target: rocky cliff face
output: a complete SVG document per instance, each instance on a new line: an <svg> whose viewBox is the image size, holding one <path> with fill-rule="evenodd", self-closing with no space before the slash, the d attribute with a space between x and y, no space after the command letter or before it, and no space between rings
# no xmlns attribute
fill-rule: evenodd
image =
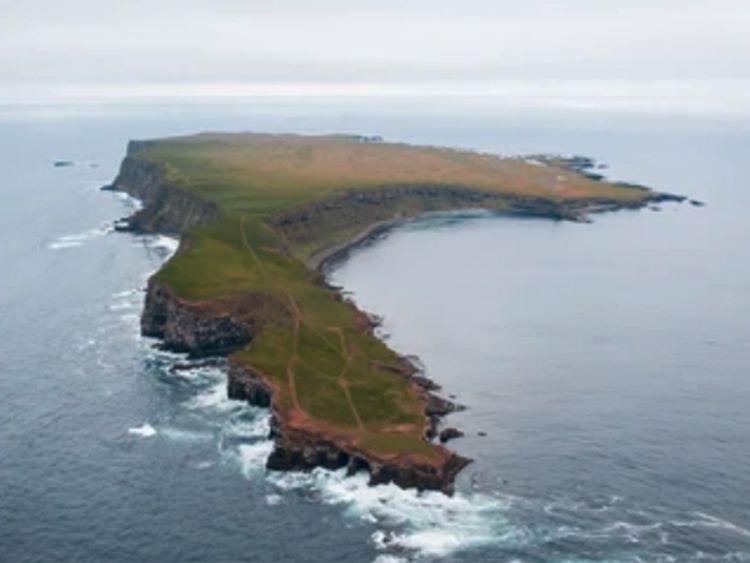
<svg viewBox="0 0 750 563"><path fill-rule="evenodd" d="M220 307L215 304L202 305L179 299L171 290L152 277L148 284L145 303L141 319L141 331L143 335L161 339L165 348L173 351L189 353L193 357L210 355L225 354L243 347L251 341L254 332L249 324L232 314L231 308Z"/></svg>
<svg viewBox="0 0 750 563"><path fill-rule="evenodd" d="M429 212L468 209L484 209L528 216L586 222L590 213L628 208L637 209L652 203L664 201L682 201L684 197L654 192L642 186L627 185L641 192L643 197L629 200L594 197L569 200L489 192L460 186L405 184L392 184L376 188L344 190L325 198L279 214L274 220L274 227L283 234L287 240L298 246L322 246L308 261L308 266L316 270L333 255L343 252L354 242L364 240L378 230L387 228L398 221ZM373 228L363 230L355 239L332 247L329 242L320 240L321 233L350 232L368 225Z"/></svg>
<svg viewBox="0 0 750 563"><path fill-rule="evenodd" d="M273 407L273 389L265 380L264 376L248 367L230 360L229 377L229 398L247 401L251 404L264 407L272 406L273 412L271 437L274 441L274 448L267 461L267 467L272 470L309 470L319 466L333 470L346 467L349 474L364 470L370 474L370 484L394 483L404 488L415 488L419 490L437 490L449 494L453 494L455 477L471 461L443 448L439 451L443 454L439 461L421 459L417 456L406 455L390 459L383 459L369 452L364 452L346 441L331 439L313 430L297 426L286 420L285 414ZM425 415L434 402L428 401Z"/></svg>
<svg viewBox="0 0 750 563"><path fill-rule="evenodd" d="M167 182L163 170L158 166L145 160L128 155L123 161L119 173L109 189L125 192L141 200L144 207L127 220L129 229L137 232L156 233L179 235L187 230L214 220L220 216L220 211L217 205L203 200L180 188ZM129 147L129 153L135 150Z"/></svg>

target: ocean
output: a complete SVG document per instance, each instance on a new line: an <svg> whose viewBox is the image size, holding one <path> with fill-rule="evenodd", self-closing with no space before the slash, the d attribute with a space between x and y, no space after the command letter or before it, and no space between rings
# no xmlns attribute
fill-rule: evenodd
<svg viewBox="0 0 750 563"><path fill-rule="evenodd" d="M417 102L361 99L308 102L298 99L202 104L116 104L0 106L0 265L0 561L516 561L521 562L750 561L750 158L750 121L722 116L493 107L475 100ZM267 412L227 398L222 365L181 368L185 358L157 350L154 341L140 337L138 321L147 279L177 247L172 238L114 233L112 222L133 212L139 202L98 188L113 180L129 139L197 132L203 130L243 130L311 133L346 132L383 135L388 140L450 145L506 154L544 153L587 154L606 164L610 178L641 183L705 201L706 207L675 204L595 216L592 225L495 216L475 212L429 216L394 229L334 265L328 277L364 310L384 317L380 335L400 353L417 355L427 374L468 409L445 420L467 434L450 445L475 461L460 476L455 497L401 490L394 486L367 487L365 476L345 477L342 472L268 473L263 464L270 450ZM73 160L73 166L53 167L55 160Z"/></svg>

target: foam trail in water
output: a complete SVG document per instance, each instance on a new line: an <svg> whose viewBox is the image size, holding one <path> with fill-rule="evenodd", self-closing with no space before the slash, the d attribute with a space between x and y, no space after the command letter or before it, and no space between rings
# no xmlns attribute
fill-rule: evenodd
<svg viewBox="0 0 750 563"><path fill-rule="evenodd" d="M148 423L144 423L141 427L133 427L128 429L128 433L134 435L145 438L154 437L157 433L156 429Z"/></svg>
<svg viewBox="0 0 750 563"><path fill-rule="evenodd" d="M114 230L112 226L107 224L100 227L87 230L81 233L61 236L57 238L48 244L48 249L55 250L73 248L82 246L84 242L98 238L110 233Z"/></svg>

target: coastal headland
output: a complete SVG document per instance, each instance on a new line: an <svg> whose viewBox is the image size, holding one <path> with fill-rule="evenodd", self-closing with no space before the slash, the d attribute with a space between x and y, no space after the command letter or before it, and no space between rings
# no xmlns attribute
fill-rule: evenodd
<svg viewBox="0 0 750 563"><path fill-rule="evenodd" d="M328 262L385 228L429 212L475 209L583 222L593 212L640 208L664 201L682 201L684 197L660 193L639 185L611 183L590 170L595 163L582 157L542 156L511 158L450 148L384 142L378 138L350 135L307 136L240 133L205 133L190 136L130 142L119 172L109 189L123 191L143 201L143 208L120 225L123 229L180 236L180 245L174 256L149 280L141 323L142 334L160 339L164 347L196 356L227 355L229 359L228 395L272 410L274 449L266 464L272 470L302 470L320 466L369 472L371 484L392 482L400 486L452 492L456 475L470 462L439 443L439 420L458 406L436 394L439 387L420 373L412 362L391 350L373 334L374 320L326 283L323 271Z"/></svg>

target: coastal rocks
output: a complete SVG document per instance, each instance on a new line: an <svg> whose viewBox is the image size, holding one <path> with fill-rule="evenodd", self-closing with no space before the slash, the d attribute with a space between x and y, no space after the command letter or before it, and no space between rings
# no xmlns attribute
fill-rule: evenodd
<svg viewBox="0 0 750 563"><path fill-rule="evenodd" d="M266 463L267 469L278 471L308 471L318 467L334 470L346 467L349 474L366 471L370 474L370 484L394 483L402 488L415 488L419 490L437 490L452 495L456 475L471 461L441 447L439 460L430 460L407 454L393 458L380 459L371 452L366 453L358 450L356 445L347 440L331 438L312 429L289 422L285 414L275 409L272 404L273 391L262 374L230 358L228 393L230 398L248 401L251 405L274 408L270 436L274 441L274 447Z"/></svg>
<svg viewBox="0 0 750 563"><path fill-rule="evenodd" d="M443 417L453 412L460 410L464 410L464 407L449 400L433 394L431 393L426 394L427 402L425 409L425 414L429 417Z"/></svg>
<svg viewBox="0 0 750 563"><path fill-rule="evenodd" d="M250 369L234 362L230 361L228 375L228 396L230 399L247 401L249 404L261 407L269 407L271 404L272 390L257 373Z"/></svg>
<svg viewBox="0 0 750 563"><path fill-rule="evenodd" d="M439 463L408 455L389 460L380 460L352 449L347 449L330 440L293 431L277 432L273 450L267 461L268 470L287 471L308 471L317 467L334 470L346 467L348 475L367 470L370 476L369 485L393 483L403 488L414 488L418 490L435 490L450 494L454 492L455 476L472 461L447 451L445 457Z"/></svg>
<svg viewBox="0 0 750 563"><path fill-rule="evenodd" d="M319 467L334 470L349 466L351 456L332 442L327 440L309 440L292 439L284 434L280 434L275 441L274 448L267 460L266 465L268 469L281 471L300 470L304 471Z"/></svg>
<svg viewBox="0 0 750 563"><path fill-rule="evenodd" d="M162 339L164 348L178 352L186 352L193 356L202 356L216 354L224 354L240 348L249 343L252 337L252 332L247 324L236 319L229 313L216 310L212 311L210 307L201 307L176 297L173 292L152 278L148 285L144 309L141 319L141 330L143 335Z"/></svg>
<svg viewBox="0 0 750 563"><path fill-rule="evenodd" d="M451 440L459 438L464 436L464 433L457 429L452 427L448 427L441 431L439 435L439 439L441 443L445 443Z"/></svg>
<svg viewBox="0 0 750 563"><path fill-rule="evenodd" d="M411 462L376 464L371 464L370 471L370 484L373 485L389 483L393 483L403 488L415 488L419 490L438 490L449 495L454 492L454 483L456 475L472 461L456 454L452 454L439 466L427 463Z"/></svg>

